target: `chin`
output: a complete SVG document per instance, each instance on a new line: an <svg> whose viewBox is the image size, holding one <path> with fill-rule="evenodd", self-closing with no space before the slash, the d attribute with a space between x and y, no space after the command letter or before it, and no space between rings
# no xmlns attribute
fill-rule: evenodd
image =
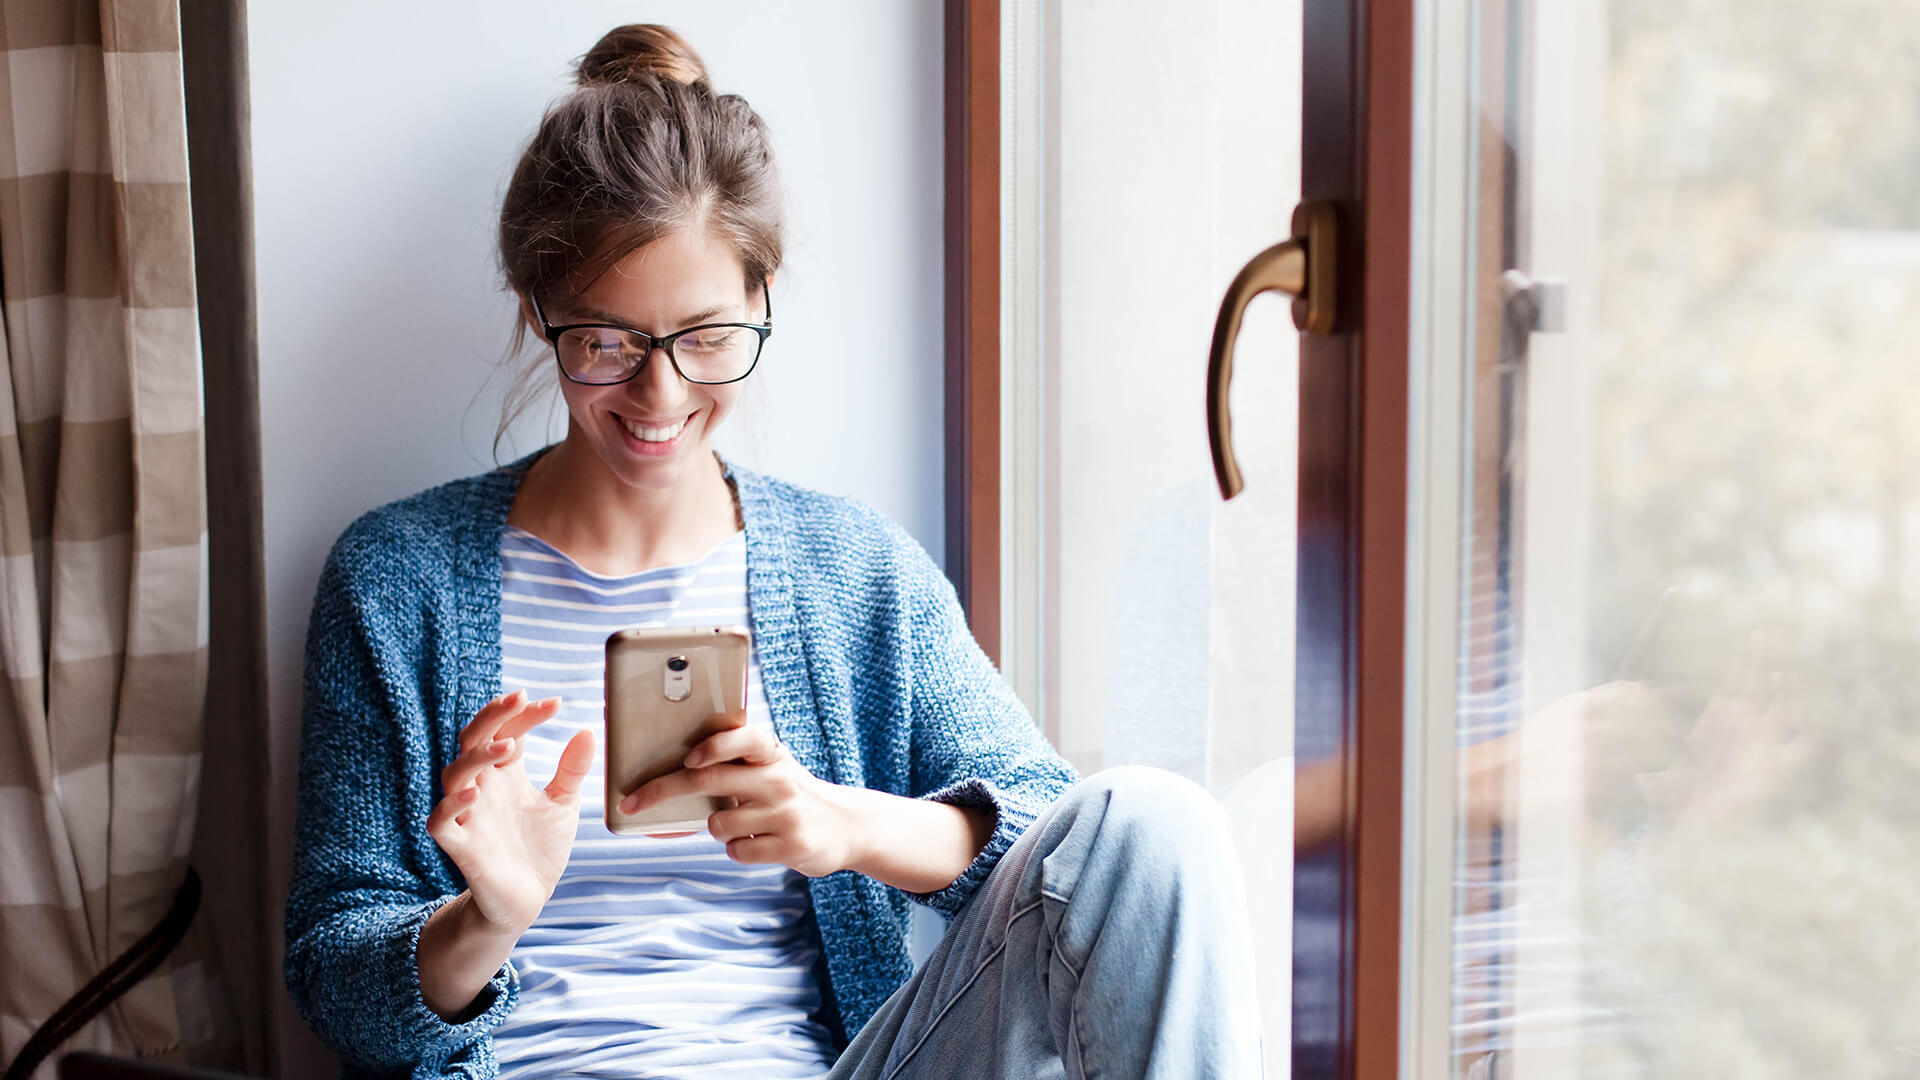
<svg viewBox="0 0 1920 1080"><path fill-rule="evenodd" d="M630 487L650 491L669 490L679 486L693 473L695 464L711 460L711 449L707 439L701 438L675 448L671 454L650 457L633 454L624 446L603 447L603 458L617 477Z"/></svg>
<svg viewBox="0 0 1920 1080"><path fill-rule="evenodd" d="M700 474L699 466L712 461L711 426L714 411L710 406L691 409L681 430L666 442L645 442L625 426L619 414L609 409L592 408L584 427L581 410L575 412L569 437L578 448L589 450L610 477L633 491L662 492L677 489Z"/></svg>

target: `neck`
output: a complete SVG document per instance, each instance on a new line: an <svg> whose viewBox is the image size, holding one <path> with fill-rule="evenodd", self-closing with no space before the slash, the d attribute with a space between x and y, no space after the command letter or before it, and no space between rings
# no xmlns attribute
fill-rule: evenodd
<svg viewBox="0 0 1920 1080"><path fill-rule="evenodd" d="M577 429L570 428L568 437L534 462L520 484L507 523L536 535L593 573L614 577L696 561L740 527L732 491L717 459L707 452L691 454L676 483L657 489L631 486L609 469Z"/></svg>

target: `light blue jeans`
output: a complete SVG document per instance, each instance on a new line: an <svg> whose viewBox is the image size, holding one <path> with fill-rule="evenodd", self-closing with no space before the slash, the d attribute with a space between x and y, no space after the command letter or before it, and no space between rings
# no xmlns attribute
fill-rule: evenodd
<svg viewBox="0 0 1920 1080"><path fill-rule="evenodd" d="M1217 803L1196 784L1161 770L1132 767L1111 769L1079 782L1050 807L1006 854L915 975L882 1006L829 1073L829 1080L877 1080L1205 1078L1244 1080L1261 1076L1259 1021L1245 903L1227 821Z"/></svg>

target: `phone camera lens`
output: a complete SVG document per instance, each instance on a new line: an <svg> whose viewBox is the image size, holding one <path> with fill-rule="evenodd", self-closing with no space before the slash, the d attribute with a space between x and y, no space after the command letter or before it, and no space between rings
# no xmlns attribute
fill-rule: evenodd
<svg viewBox="0 0 1920 1080"><path fill-rule="evenodd" d="M683 656L674 656L668 659L667 664L668 669L674 672L681 672L686 670L688 666L688 660Z"/></svg>

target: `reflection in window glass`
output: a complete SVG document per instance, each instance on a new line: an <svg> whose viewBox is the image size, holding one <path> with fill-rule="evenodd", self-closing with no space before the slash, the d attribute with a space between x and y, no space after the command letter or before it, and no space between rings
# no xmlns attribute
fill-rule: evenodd
<svg viewBox="0 0 1920 1080"><path fill-rule="evenodd" d="M1466 563L1462 587L1453 1001L1455 1075L1477 1077L1876 1077L1920 1074L1920 1067L1920 560L1920 26L1920 8L1901 0L1512 2L1480 9L1482 136L1495 151L1476 155L1478 231ZM1562 322L1538 323L1527 284L1559 279Z"/></svg>

